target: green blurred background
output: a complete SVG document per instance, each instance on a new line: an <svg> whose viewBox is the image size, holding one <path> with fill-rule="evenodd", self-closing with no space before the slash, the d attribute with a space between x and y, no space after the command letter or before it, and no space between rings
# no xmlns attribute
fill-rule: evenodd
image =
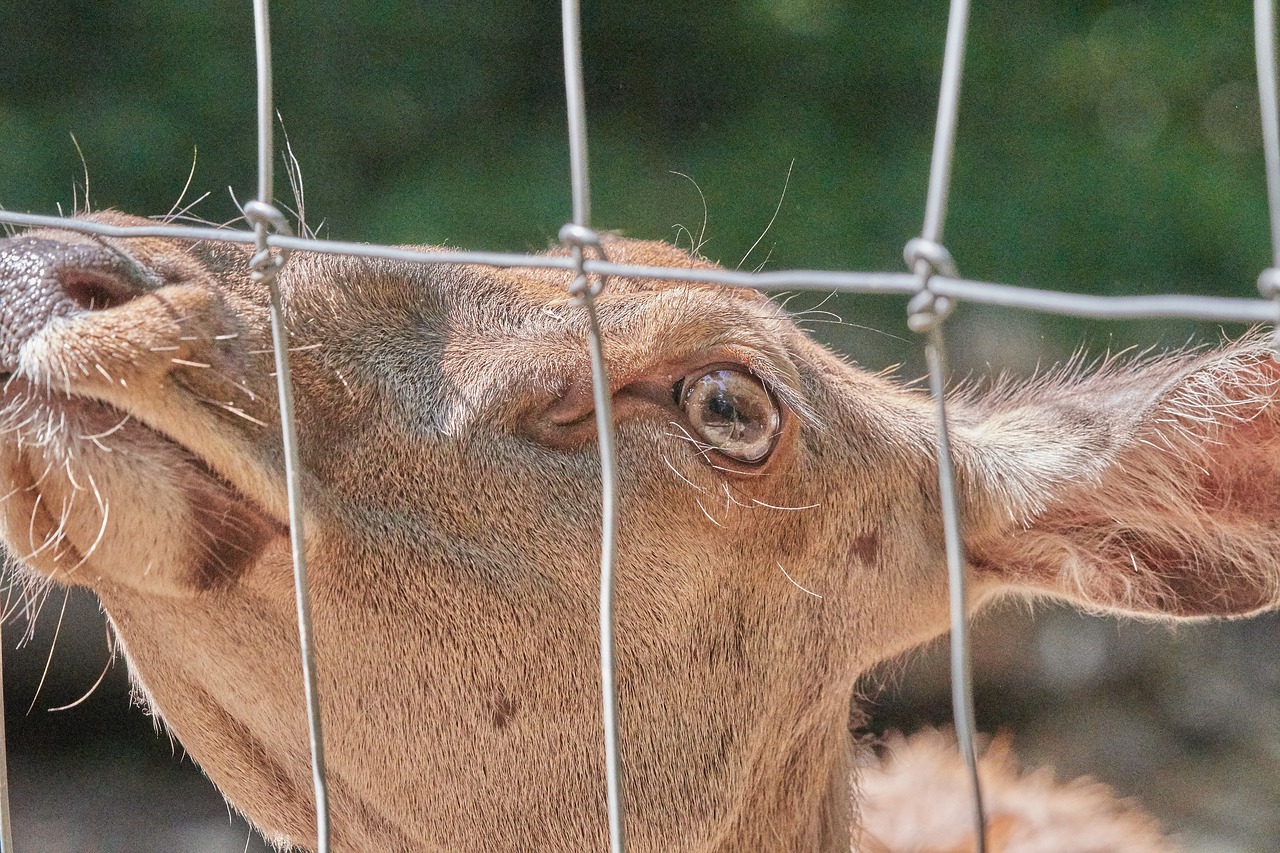
<svg viewBox="0 0 1280 853"><path fill-rule="evenodd" d="M920 231L947 11L945 3L730 0L714 3L587 1L583 24L595 225L690 246L706 222L702 253L729 266L902 270L901 246ZM1049 3L983 3L974 8L946 242L966 276L1001 282L1103 293L1199 292L1249 297L1270 257L1249 6L1245 2ZM307 221L328 238L513 250L544 249L570 214L558 5L524 0L435 2L273 3L276 106L304 177ZM1048 610L1037 625L1008 610L982 621L978 636L979 719L984 730L1011 727L1021 753L1072 774L1091 772L1144 799L1199 852L1280 850L1280 710L1280 623L1273 619L1177 634ZM254 62L249 2L2 1L0 14L0 207L43 213L71 210L83 193L82 150L93 205L161 215L173 207L196 160L189 200L211 193L192 213L221 223L255 192ZM26 715L47 656L59 601L55 596L25 648L7 650L9 713L21 850L240 851L246 838L205 783L174 769L168 745L139 714L125 714L123 667L83 706L53 715L40 710L74 700L95 680L107 653L90 601L75 597L36 710ZM1030 372L1075 350L1213 339L1218 327L1193 323L1091 323L966 306L949 325L956 370ZM906 330L903 299L865 296L825 302L845 324L814 323L815 332L870 368L903 362L907 377L919 373L918 344ZM945 673L935 652L867 683L876 703L875 727L946 721ZM809 294L790 304L799 311L823 300ZM294 202L280 173L279 198Z"/></svg>
<svg viewBox="0 0 1280 853"><path fill-rule="evenodd" d="M689 241L679 224L698 232L707 205L706 255L735 267L766 227L792 171L777 222L743 266L901 269L901 245L920 229L946 16L941 2L836 3L832 0L730 0L721 3L607 2L585 3L583 27L595 224L635 235ZM1249 10L1245 3L981 3L973 12L947 242L966 276L1108 293L1190 290L1249 296L1267 257L1267 232ZM274 3L276 105L304 175L309 221L334 238L523 250L545 247L570 214L558 6L517 0L416 4L385 0L357 3ZM191 197L212 193L194 212L216 222L235 216L227 186L244 200L255 187L254 66L249 4L85 1L8 4L0 39L0 203L12 210L69 210L81 170L71 133L85 152L93 204L161 215L177 200L198 149ZM858 311L874 324L901 330L902 305L873 301ZM1054 323L1054 337L1079 338L1076 327Z"/></svg>

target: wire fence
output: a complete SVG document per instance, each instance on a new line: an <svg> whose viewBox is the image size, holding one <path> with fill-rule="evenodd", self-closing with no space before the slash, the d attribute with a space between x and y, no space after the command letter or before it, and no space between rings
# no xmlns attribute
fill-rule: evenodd
<svg viewBox="0 0 1280 853"><path fill-rule="evenodd" d="M1186 295L1100 296L1025 288L962 278L942 239L959 107L969 9L967 0L951 1L923 227L903 250L908 272L797 270L753 273L718 269L672 269L610 263L591 224L579 0L563 0L562 17L573 215L558 235L571 254L554 257L477 251L425 251L293 236L274 200L272 164L274 160L270 25L267 0L254 0L258 95L258 197L243 206L249 231L172 225L119 227L59 217L0 212L0 223L32 227L46 226L110 237L150 237L249 244L256 248L249 265L254 280L269 288L283 439L303 681L310 735L316 811L317 853L329 853L330 823L319 699L316 688L297 448L286 336L276 275L292 251L379 258L421 264L462 263L492 267L557 268L573 273L571 292L587 312L602 479L600 594L600 657L610 850L625 851L623 785L619 760L614 673L613 583L616 528L613 428L605 364L595 301L613 277L713 283L725 286L909 296L908 325L923 336L930 390L936 406L939 439L937 457L950 594L952 703L958 742L968 769L978 852L986 851L985 823L976 766L963 547L947 433L945 322L958 303L967 302L1095 319L1177 318L1275 324L1280 320L1280 111L1277 107L1274 1L1254 0L1254 33L1274 265L1259 275L1260 300ZM13 852L2 719L0 712L0 853Z"/></svg>

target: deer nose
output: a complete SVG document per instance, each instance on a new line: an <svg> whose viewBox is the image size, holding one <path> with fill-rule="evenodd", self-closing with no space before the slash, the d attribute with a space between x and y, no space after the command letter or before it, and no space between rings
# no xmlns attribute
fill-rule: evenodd
<svg viewBox="0 0 1280 853"><path fill-rule="evenodd" d="M0 373L11 373L18 370L21 347L53 319L118 307L150 289L144 274L126 256L104 245L66 242L45 238L19 237L0 241Z"/></svg>

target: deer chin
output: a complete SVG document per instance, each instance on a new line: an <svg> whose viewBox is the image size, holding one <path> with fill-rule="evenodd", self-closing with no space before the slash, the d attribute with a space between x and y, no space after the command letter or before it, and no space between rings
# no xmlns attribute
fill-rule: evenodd
<svg viewBox="0 0 1280 853"><path fill-rule="evenodd" d="M197 452L113 405L93 398L44 389L13 375L5 377L0 401L0 429L19 438L0 450L0 524L17 560L52 581L76 585L120 584L154 594L181 597L223 588L237 581L276 537L287 537L287 526L244 493Z"/></svg>

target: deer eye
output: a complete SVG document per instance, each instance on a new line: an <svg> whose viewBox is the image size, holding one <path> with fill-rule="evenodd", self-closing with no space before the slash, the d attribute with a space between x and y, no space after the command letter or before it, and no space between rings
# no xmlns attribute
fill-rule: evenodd
<svg viewBox="0 0 1280 853"><path fill-rule="evenodd" d="M763 460L772 450L780 426L780 412L770 393L756 377L739 370L725 368L714 370L684 383L682 406L698 438L725 455L742 462L753 463Z"/></svg>

